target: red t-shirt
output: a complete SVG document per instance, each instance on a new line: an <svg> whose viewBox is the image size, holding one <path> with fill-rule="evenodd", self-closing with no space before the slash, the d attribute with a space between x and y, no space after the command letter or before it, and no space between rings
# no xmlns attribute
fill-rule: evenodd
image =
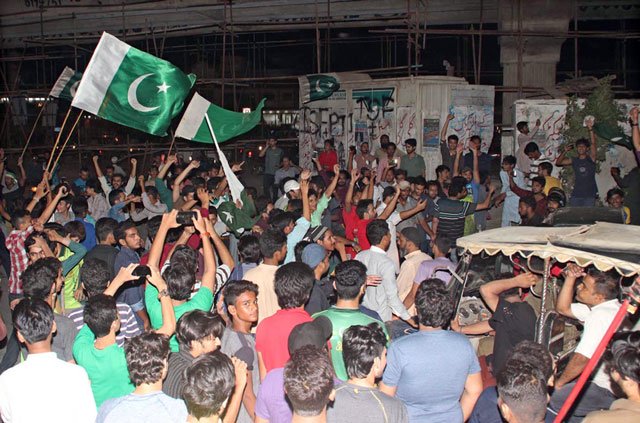
<svg viewBox="0 0 640 423"><path fill-rule="evenodd" d="M357 216L356 207L352 206L350 213L343 209L342 214L345 227L345 235L348 240L358 240L358 243L362 250L370 249L370 244L366 236L366 227L368 223L372 221L372 219L361 219Z"/></svg>
<svg viewBox="0 0 640 423"><path fill-rule="evenodd" d="M279 310L273 315L261 321L256 330L256 351L261 353L264 364L267 372L275 368L279 368L284 367L290 357L288 347L288 339L293 328L299 324L309 322L313 320L309 314L303 309L283 309Z"/></svg>
<svg viewBox="0 0 640 423"><path fill-rule="evenodd" d="M371 246L366 235L366 226L374 219L359 219L357 223L355 233L354 233L357 238L359 246L360 246L361 250L368 250Z"/></svg>
<svg viewBox="0 0 640 423"><path fill-rule="evenodd" d="M329 171L333 171L334 165L338 164L338 159L337 154L335 150L328 151L324 151L320 153L318 159L323 170Z"/></svg>

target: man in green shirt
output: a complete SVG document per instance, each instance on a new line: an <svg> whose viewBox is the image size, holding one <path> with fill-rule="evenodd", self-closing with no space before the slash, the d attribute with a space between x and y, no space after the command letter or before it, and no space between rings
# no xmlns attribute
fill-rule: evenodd
<svg viewBox="0 0 640 423"><path fill-rule="evenodd" d="M190 266L178 265L171 265L163 271L163 275L167 283L168 294L177 320L186 312L194 310L210 311L213 304L214 292L214 287L216 283L216 268L214 250L210 239L216 235L209 219L203 219L199 211L196 211L197 218L193 218L194 227L200 234L203 248L204 264L204 271L200 287L197 293L190 299L196 281L194 273ZM169 213L163 215L162 221L149 253L149 266L158 268L166 236L169 230L181 226L176 222L177 210L173 210ZM152 328L160 328L164 323L161 303L158 299L158 290L152 286L147 286L145 293L145 301ZM179 346L175 336L171 336L170 347L172 352L179 352Z"/></svg>
<svg viewBox="0 0 640 423"><path fill-rule="evenodd" d="M411 138L406 140L404 144L407 154L401 157L400 162L400 169L406 170L408 178L420 176L425 177L426 168L424 158L420 155L416 153L417 143L416 139Z"/></svg>
<svg viewBox="0 0 640 423"><path fill-rule="evenodd" d="M89 298L84 309L84 320L85 324L76 337L73 347L73 355L77 363L86 370L91 382L91 387L97 408L106 400L130 394L134 390L134 386L130 381L124 349L116 344L116 334L120 328L120 321L114 296L118 289L126 282L137 278L131 274L137 266L133 264L127 267L128 277L116 278L103 293ZM147 277L150 286L154 286L162 304L162 310L163 326L155 332L171 337L175 330L176 322L171 301L167 293L167 286L156 267L151 269L152 275Z"/></svg>
<svg viewBox="0 0 640 423"><path fill-rule="evenodd" d="M313 318L320 316L325 316L332 322L333 330L331 340L331 355L333 364L337 377L344 381L348 380L348 375L345 366L342 353L342 337L345 330L354 325L361 325L365 326L371 323L378 323L388 338L388 334L383 323L363 313L359 308L360 299L364 294L366 286L367 274L366 266L358 261L350 260L340 263L335 270L335 276L334 287L337 293L337 301L336 305L327 310L314 314Z"/></svg>

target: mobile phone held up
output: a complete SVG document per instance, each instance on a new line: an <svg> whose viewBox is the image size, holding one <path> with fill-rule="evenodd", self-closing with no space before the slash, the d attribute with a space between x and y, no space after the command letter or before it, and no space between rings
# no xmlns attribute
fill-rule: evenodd
<svg viewBox="0 0 640 423"><path fill-rule="evenodd" d="M196 217L196 213L192 211L187 211L183 212L179 212L176 217L176 222L181 225L189 226L193 226L193 222L192 219Z"/></svg>

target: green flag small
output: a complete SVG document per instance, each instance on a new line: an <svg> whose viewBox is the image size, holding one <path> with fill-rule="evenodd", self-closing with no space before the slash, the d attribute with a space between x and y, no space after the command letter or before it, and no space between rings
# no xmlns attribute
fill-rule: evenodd
<svg viewBox="0 0 640 423"><path fill-rule="evenodd" d="M255 110L249 113L240 113L224 109L212 103L205 99L197 93L195 93L183 116L176 130L176 136L190 140L195 141L212 144L213 140L204 118L205 114L209 117L218 142L221 143L249 131L259 123L262 117L262 110L264 106L265 99L262 99Z"/></svg>
<svg viewBox="0 0 640 423"><path fill-rule="evenodd" d="M66 66L50 92L49 96L57 98L61 98L70 101L72 101L76 93L77 89L82 77L82 73L76 71Z"/></svg>
<svg viewBox="0 0 640 423"><path fill-rule="evenodd" d="M328 74L316 74L303 76L299 77L299 94L303 103L319 100L330 97L334 92L340 89L340 79L337 74L333 73Z"/></svg>
<svg viewBox="0 0 640 423"><path fill-rule="evenodd" d="M102 118L152 134L161 136L166 135L167 129L172 119L179 114L183 107L184 101L195 81L195 74L186 75L178 68L166 61L132 47L105 32L102 36L86 69L73 100L72 105Z"/></svg>

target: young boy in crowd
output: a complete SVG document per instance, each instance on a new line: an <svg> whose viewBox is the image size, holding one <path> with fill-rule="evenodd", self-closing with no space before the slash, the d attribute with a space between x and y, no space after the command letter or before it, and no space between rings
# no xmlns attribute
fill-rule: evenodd
<svg viewBox="0 0 640 423"><path fill-rule="evenodd" d="M160 333L147 332L139 335L127 342L124 349L129 376L135 388L131 394L124 396L107 400L100 406L95 423L134 423L148 421L172 423L185 421L188 415L184 402L180 399L171 398L162 392L163 380L167 374L169 350L169 337Z"/></svg>
<svg viewBox="0 0 640 423"><path fill-rule="evenodd" d="M220 316L200 310L192 310L182 315L176 325L176 336L179 346L179 351L170 353L168 361L168 371L162 389L164 393L176 399L181 399L185 383L184 378L184 372L198 357L215 351L220 347L222 334L224 330L224 324Z"/></svg>
<svg viewBox="0 0 640 423"><path fill-rule="evenodd" d="M368 325L373 323L378 324L388 339L385 327L381 322L374 319L361 312L359 308L361 299L364 295L366 287L367 267L359 261L350 260L341 263L336 267L333 285L337 294L337 301L335 305L327 310L313 315L314 319L323 316L331 321L333 329L331 339L331 356L336 375L340 380L347 380L348 376L343 357L343 344L342 333L353 325Z"/></svg>
<svg viewBox="0 0 640 423"><path fill-rule="evenodd" d="M289 358L289 352L287 346L289 334L296 325L313 320L303 308L308 301L314 281L314 273L306 264L294 262L282 266L275 273L274 287L280 309L272 316L265 319L259 323L256 332L256 349L258 354L260 375L262 381L267 373L274 368L283 367Z"/></svg>
<svg viewBox="0 0 640 423"><path fill-rule="evenodd" d="M29 354L26 360L0 375L0 414L4 422L26 422L81 423L94 421L96 413L87 372L79 366L60 360L51 349L53 335L57 329L52 308L44 300L25 298L15 307L13 315L13 324L20 342L26 344Z"/></svg>
<svg viewBox="0 0 640 423"><path fill-rule="evenodd" d="M624 205L624 201L625 195L624 191L619 188L612 188L607 192L606 201L609 207L620 210L622 214L623 223L627 224L631 224L631 216L630 209Z"/></svg>
<svg viewBox="0 0 640 423"><path fill-rule="evenodd" d="M333 406L329 406L327 410L327 420L332 421L363 421L371 423L400 422L408 423L408 415L405 405L398 399L387 395L379 391L376 385L376 380L382 376L386 363L386 353L387 337L378 324L373 323L366 326L354 325L345 330L342 339L342 353L349 378L346 383L337 387Z"/></svg>
<svg viewBox="0 0 640 423"><path fill-rule="evenodd" d="M284 389L293 409L293 415L292 422L299 422L303 421L315 423L321 423L326 422L326 409L328 402L334 400L335 396L333 373L331 363L325 351L308 344L294 352L290 361L286 364L284 372Z"/></svg>
<svg viewBox="0 0 640 423"><path fill-rule="evenodd" d="M221 351L231 357L236 357L246 362L248 374L247 383L243 397L243 404L238 417L238 423L252 423L255 418L255 410L256 396L260 384L259 363L256 351L256 338L251 332L253 326L257 323L259 314L258 301L258 286L250 282L241 280L231 282L224 288L223 295L231 325L225 329L222 338Z"/></svg>
<svg viewBox="0 0 640 423"><path fill-rule="evenodd" d="M551 175L554 169L552 162L546 161L539 164L538 171L538 176L544 177L545 181L544 188L544 194L548 195L551 189L554 188L562 189L562 184L561 180Z"/></svg>

